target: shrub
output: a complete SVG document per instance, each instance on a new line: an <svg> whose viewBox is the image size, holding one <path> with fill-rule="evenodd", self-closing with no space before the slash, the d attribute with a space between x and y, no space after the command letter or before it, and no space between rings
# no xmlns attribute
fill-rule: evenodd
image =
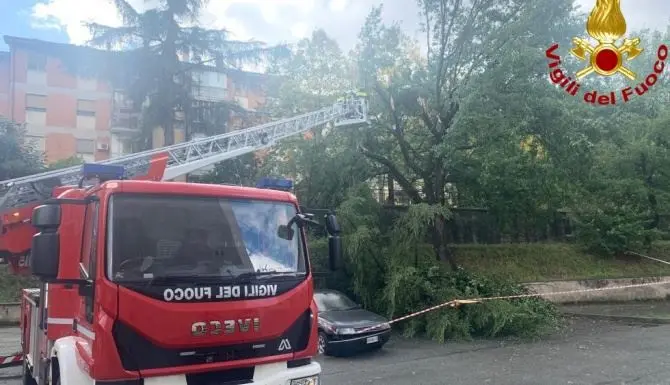
<svg viewBox="0 0 670 385"><path fill-rule="evenodd" d="M383 225L382 208L372 199L369 191L364 186L351 190L348 198L337 211L344 233L345 266L343 272L328 275L320 284L342 291L352 296L370 310L395 318L455 299L463 299L515 295L527 293L523 286L508 281L481 276L461 269L453 271L435 261L434 252L431 246L424 243L428 225L432 226L436 215L449 216L445 208L427 205L413 205L404 213L397 217L391 226ZM477 304L465 305L459 308L443 308L398 323L397 327L407 336L425 335L437 341L454 338L493 337L511 336L526 337L536 337L555 329L559 324L559 315L554 305L539 298L523 298L510 300L487 300ZM325 240L310 239L313 269L326 267L327 248Z"/></svg>
<svg viewBox="0 0 670 385"><path fill-rule="evenodd" d="M480 303L463 305L458 308L445 307L400 323L399 327L406 336L426 335L435 340L442 342L446 339L468 339L474 337L497 337L516 336L524 338L538 337L558 328L560 318L555 306L549 302L536 297L505 300L485 300ZM396 317L411 313L455 299L489 298L493 297L528 294L523 286L499 280L495 280L469 273L462 269L452 272L446 271L437 265L426 268L406 268L395 271L388 284L386 298L390 305L389 315Z"/></svg>

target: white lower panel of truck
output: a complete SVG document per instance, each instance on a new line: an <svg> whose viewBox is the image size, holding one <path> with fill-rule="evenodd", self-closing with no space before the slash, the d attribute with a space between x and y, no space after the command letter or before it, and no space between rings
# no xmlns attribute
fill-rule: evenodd
<svg viewBox="0 0 670 385"><path fill-rule="evenodd" d="M313 362L311 364L295 368L288 368L286 362L275 363L260 365L255 367L252 385L315 385L319 384L318 380L321 370L320 364ZM144 385L187 385L186 375L174 375L176 376L156 377L150 377L144 378Z"/></svg>
<svg viewBox="0 0 670 385"><path fill-rule="evenodd" d="M252 385L319 385L318 379L321 372L321 367L319 363L315 362L295 368L288 368L286 361L260 365L255 367ZM60 339L54 344L52 356L58 359L60 374L60 385L95 385L95 381L78 365L77 360L76 342L78 337L69 336ZM143 385L187 385L186 374L178 375L150 377L144 377Z"/></svg>

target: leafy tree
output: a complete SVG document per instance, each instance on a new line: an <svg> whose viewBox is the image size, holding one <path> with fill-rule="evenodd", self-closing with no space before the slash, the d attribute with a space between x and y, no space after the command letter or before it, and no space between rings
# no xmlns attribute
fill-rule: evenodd
<svg viewBox="0 0 670 385"><path fill-rule="evenodd" d="M0 117L0 181L15 178L34 173L40 170L42 166L42 161L41 154L31 145L25 143L25 127L7 119Z"/></svg>
<svg viewBox="0 0 670 385"><path fill-rule="evenodd" d="M255 154L251 153L217 163L211 171L201 176L192 175L189 179L191 182L219 184L230 184L244 186L254 186L259 177L259 164Z"/></svg>
<svg viewBox="0 0 670 385"><path fill-rule="evenodd" d="M359 128L350 126L317 128L301 137L288 138L278 146L270 149L263 162L262 171L265 175L283 175L296 179L296 192L304 206L319 208L335 208L344 200L347 190L375 175L375 171L361 154L356 151ZM266 108L268 112L279 118L317 110L333 104L347 91L351 89L352 80L350 76L351 66L335 41L321 30L316 30L308 40L301 40L290 57L274 62L270 69L276 81L269 90L271 98Z"/></svg>
<svg viewBox="0 0 670 385"><path fill-rule="evenodd" d="M537 2L509 1L503 3L488 1L466 3L459 0L419 0L426 22L424 29L428 50L426 57L418 57L415 46L402 34L397 26L384 26L381 21L381 7L372 10L361 33L357 51L360 56L358 63L363 83L373 96L371 103L376 118L360 151L371 160L384 166L414 203L426 203L430 205L447 205L457 199L453 191L466 186L470 178L468 165L474 152L487 146L491 140L510 133L495 129L492 136L477 129L477 124L485 122L487 127L496 126L496 115L504 115L504 122L513 126L517 121L533 121L533 99L522 98L511 112L508 105L498 111L487 109L489 103L503 102L506 94L524 92L515 82L520 76L524 85L531 79L538 80L537 71L521 72L508 66L516 59L537 57L537 50L548 40L542 37L554 37L562 26L570 26L572 1L541 1ZM436 223L432 238L437 259L456 265L445 244L443 218ZM507 71L497 71L500 77L486 81L488 72L506 66ZM473 95L471 91L484 89L483 84L496 87ZM517 126L517 135L522 139L521 133ZM558 26L548 30L547 25ZM484 115L491 112L498 112L494 115Z"/></svg>
<svg viewBox="0 0 670 385"><path fill-rule="evenodd" d="M190 69L202 69L202 63L215 62L218 68L229 68L246 63L255 63L267 56L283 52L283 47L266 47L263 43L251 41L247 42L231 40L228 31L207 29L193 25L207 0L160 0L156 7L140 13L125 0L115 0L115 4L123 19L123 27L113 27L92 23L88 25L94 35L90 43L98 47L130 49L127 56L125 85L132 100L139 106L143 106L143 123L147 143L155 127L163 127L166 146L174 143L174 128L183 123L184 115L193 110L192 88L198 84L190 74ZM210 106L215 112L223 110L221 120L225 122L229 105L222 102ZM180 58L187 58L189 63L180 62Z"/></svg>

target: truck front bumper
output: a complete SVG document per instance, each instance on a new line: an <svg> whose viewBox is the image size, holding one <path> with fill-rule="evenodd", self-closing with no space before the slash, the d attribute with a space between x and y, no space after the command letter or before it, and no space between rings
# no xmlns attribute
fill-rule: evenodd
<svg viewBox="0 0 670 385"><path fill-rule="evenodd" d="M320 378L321 368L319 363L312 361L311 363L298 367L288 368L287 363L283 362L260 365L257 365L254 370L253 381L248 384L257 385L320 385ZM144 378L144 385L187 385L186 375L174 375L176 376L152 377L148 377Z"/></svg>

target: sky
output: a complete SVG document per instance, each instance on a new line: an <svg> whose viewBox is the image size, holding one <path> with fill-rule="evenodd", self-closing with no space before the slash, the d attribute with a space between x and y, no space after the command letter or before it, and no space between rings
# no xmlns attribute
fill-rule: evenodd
<svg viewBox="0 0 670 385"><path fill-rule="evenodd" d="M244 40L254 39L272 44L281 43L292 43L310 35L315 28L322 28L346 50L352 49L356 42L358 33L371 7L384 2L384 20L388 22L398 21L411 36L418 37L419 18L415 0L210 0L200 20L203 27L224 28L230 31L235 39ZM120 20L110 0L0 0L3 6L0 15L0 34L34 38L51 41L84 44L89 37L88 31L82 26L82 22L91 21L109 25L118 25ZM644 28L664 28L670 20L670 0L620 0L630 30ZM154 0L129 0L138 9L149 7ZM588 12L593 6L596 0L577 0ZM0 50L7 50L5 43L0 42Z"/></svg>

